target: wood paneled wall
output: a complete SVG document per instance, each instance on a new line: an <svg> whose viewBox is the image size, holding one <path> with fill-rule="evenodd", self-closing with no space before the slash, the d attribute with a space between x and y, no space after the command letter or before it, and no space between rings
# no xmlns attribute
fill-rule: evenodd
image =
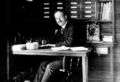
<svg viewBox="0 0 120 82"><path fill-rule="evenodd" d="M120 82L120 0L115 0L115 39L116 43L114 47L114 82Z"/></svg>

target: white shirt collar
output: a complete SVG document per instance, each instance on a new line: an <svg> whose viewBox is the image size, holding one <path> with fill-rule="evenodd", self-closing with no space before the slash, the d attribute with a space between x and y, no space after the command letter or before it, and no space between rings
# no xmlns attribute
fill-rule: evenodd
<svg viewBox="0 0 120 82"><path fill-rule="evenodd" d="M66 26L67 23L67 21L62 27L63 30Z"/></svg>

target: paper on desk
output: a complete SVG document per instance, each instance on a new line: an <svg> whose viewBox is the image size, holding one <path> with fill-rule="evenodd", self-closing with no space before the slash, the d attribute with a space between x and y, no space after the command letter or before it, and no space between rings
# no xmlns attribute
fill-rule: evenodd
<svg viewBox="0 0 120 82"><path fill-rule="evenodd" d="M25 49L26 45L24 44L15 44L17 45L12 45L11 49L12 47L12 51L20 51Z"/></svg>
<svg viewBox="0 0 120 82"><path fill-rule="evenodd" d="M45 45L41 45L41 47L48 46L55 47L55 44L47 44Z"/></svg>
<svg viewBox="0 0 120 82"><path fill-rule="evenodd" d="M61 46L59 47L52 47L51 50L56 51L64 50L68 50L70 48L65 46Z"/></svg>
<svg viewBox="0 0 120 82"><path fill-rule="evenodd" d="M84 47L71 47L70 49L73 51L77 51L84 50L88 50L88 48Z"/></svg>

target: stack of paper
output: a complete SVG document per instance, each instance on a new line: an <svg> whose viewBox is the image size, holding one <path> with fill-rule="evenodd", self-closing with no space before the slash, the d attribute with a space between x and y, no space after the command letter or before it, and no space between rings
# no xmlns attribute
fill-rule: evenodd
<svg viewBox="0 0 120 82"><path fill-rule="evenodd" d="M98 54L108 54L109 51L108 47L97 47L96 50Z"/></svg>
<svg viewBox="0 0 120 82"><path fill-rule="evenodd" d="M44 45L40 45L43 46L48 46L55 47L55 44L48 44Z"/></svg>
<svg viewBox="0 0 120 82"><path fill-rule="evenodd" d="M88 48L84 47L71 47L70 49L73 51L79 51L84 50L88 50Z"/></svg>
<svg viewBox="0 0 120 82"><path fill-rule="evenodd" d="M51 50L55 51L66 50L67 50L71 48L64 46L60 46L62 47L52 47Z"/></svg>
<svg viewBox="0 0 120 82"><path fill-rule="evenodd" d="M108 42L113 42L113 36L103 36L103 41Z"/></svg>

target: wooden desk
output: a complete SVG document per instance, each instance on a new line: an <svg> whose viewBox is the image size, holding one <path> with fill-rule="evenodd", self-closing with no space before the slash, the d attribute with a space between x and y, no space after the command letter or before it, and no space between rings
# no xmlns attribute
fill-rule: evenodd
<svg viewBox="0 0 120 82"><path fill-rule="evenodd" d="M13 55L38 55L43 56L41 55L48 56L69 56L82 57L82 68L83 82L88 82L88 61L87 54L88 50L74 51L70 50L58 51L53 51L50 49L41 49L37 50L25 50L17 51L13 51Z"/></svg>

